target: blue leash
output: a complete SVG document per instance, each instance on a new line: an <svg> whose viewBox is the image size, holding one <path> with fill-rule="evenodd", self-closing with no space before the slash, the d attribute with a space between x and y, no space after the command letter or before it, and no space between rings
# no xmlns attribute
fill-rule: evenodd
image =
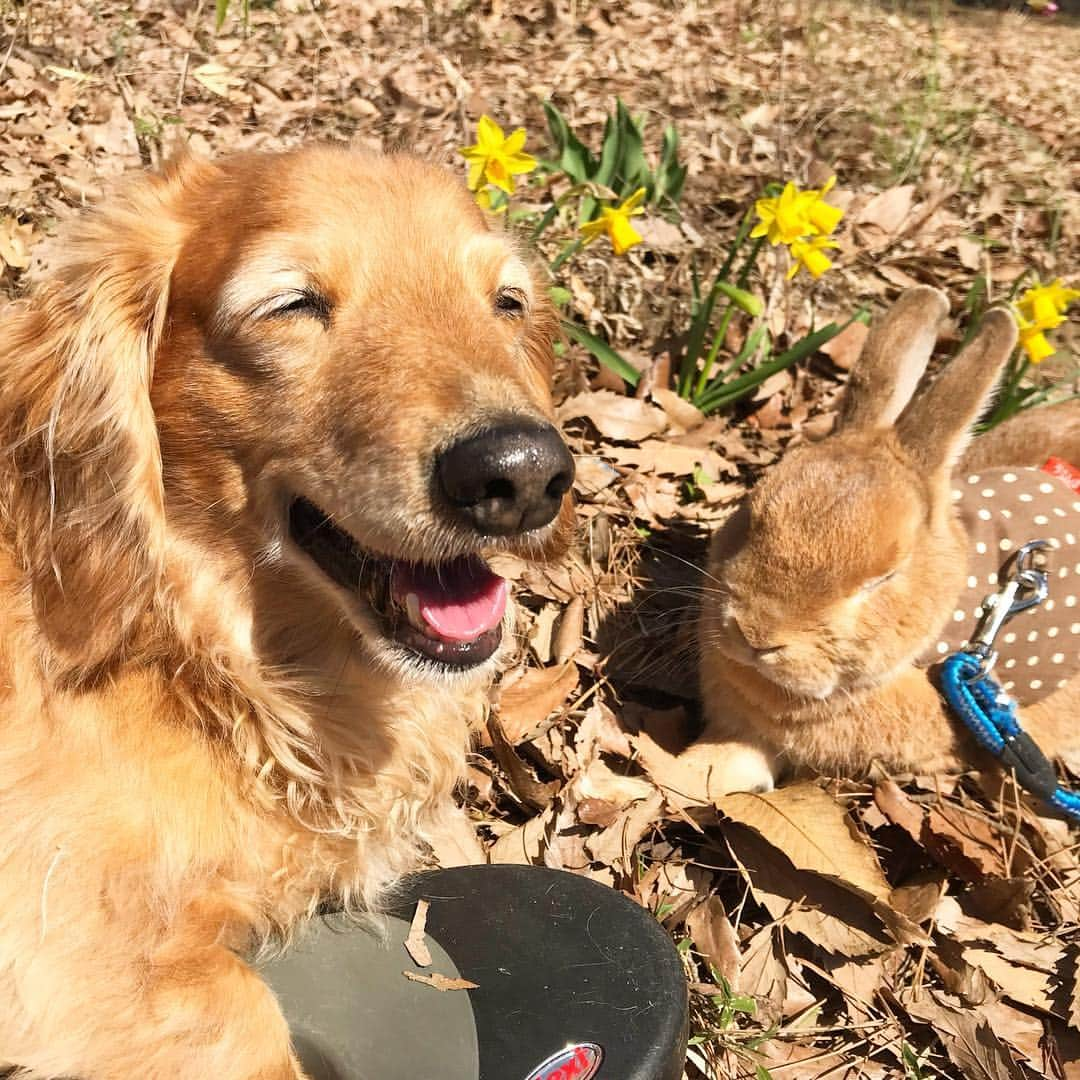
<svg viewBox="0 0 1080 1080"><path fill-rule="evenodd" d="M1034 566L1034 553L1049 546L1045 541L1034 541L1018 549L1012 574L999 592L988 597L983 604L984 612L969 643L943 660L940 671L941 691L953 713L961 719L981 747L995 757L1005 769L1013 771L1020 786L1074 820L1080 821L1080 796L1059 784L1056 769L1018 722L1015 703L991 674L997 654L993 647L996 636L1007 621L1020 612L1043 602L1048 592L1046 572Z"/></svg>

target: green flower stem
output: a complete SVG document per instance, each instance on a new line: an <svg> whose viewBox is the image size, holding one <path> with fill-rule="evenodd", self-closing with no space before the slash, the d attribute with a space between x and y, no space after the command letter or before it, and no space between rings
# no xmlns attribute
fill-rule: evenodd
<svg viewBox="0 0 1080 1080"><path fill-rule="evenodd" d="M745 289L748 283L750 274L756 264L757 259L763 247L767 240L767 236L763 235L755 239L755 242L737 277L736 283L739 288Z"/></svg>
<svg viewBox="0 0 1080 1080"><path fill-rule="evenodd" d="M752 228L753 211L748 211L744 217L723 263L715 275L713 283L701 307L692 320L685 353L680 368L677 389L680 398L689 399L697 362L701 352L718 293L718 284L726 280L741 248Z"/></svg>
<svg viewBox="0 0 1080 1080"><path fill-rule="evenodd" d="M697 383L694 389L694 399L701 395L709 381L721 345L725 339L727 331L733 318L736 306L734 302L730 302L723 316L719 327L698 377Z"/></svg>
<svg viewBox="0 0 1080 1080"><path fill-rule="evenodd" d="M566 262L582 248L584 242L579 238L568 243L550 264L550 270L554 275L562 266Z"/></svg>
<svg viewBox="0 0 1080 1080"><path fill-rule="evenodd" d="M808 335L789 349L767 362L759 365L744 375L727 383L713 384L703 397L694 402L702 412L711 412L725 405L734 403L773 374L790 366L814 352L829 341L862 315L862 310L842 325L832 323Z"/></svg>
<svg viewBox="0 0 1080 1080"><path fill-rule="evenodd" d="M725 312L718 330L713 340L709 353L698 378L693 397L700 397L708 383L720 348L724 340L735 310L736 305L732 301ZM767 238L762 236L756 239L739 272L736 282L738 288L745 290L762 248ZM734 247L717 280L725 280L725 276L734 260ZM713 295L717 292L714 286Z"/></svg>
<svg viewBox="0 0 1080 1080"><path fill-rule="evenodd" d="M1019 349L1008 366L1012 369L998 398L997 404L984 426L983 430L993 427L1014 415L1024 406L1024 397L1017 392L1031 365L1030 360L1025 356L1021 356Z"/></svg>
<svg viewBox="0 0 1080 1080"><path fill-rule="evenodd" d="M531 237L533 241L537 240L540 236L554 220L558 214L560 209L560 205L559 201L555 201L551 207L549 207L533 230Z"/></svg>

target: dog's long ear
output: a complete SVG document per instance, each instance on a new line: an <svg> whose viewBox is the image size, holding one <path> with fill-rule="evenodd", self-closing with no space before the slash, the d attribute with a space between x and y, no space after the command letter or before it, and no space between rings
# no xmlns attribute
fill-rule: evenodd
<svg viewBox="0 0 1080 1080"><path fill-rule="evenodd" d="M157 349L165 326L171 269L184 239L178 197L194 169L210 167L186 158L159 175L138 177L102 208L83 217L61 248L63 263L36 296L0 319L0 513L14 528L17 552L30 579L36 616L49 643L58 673L71 682L86 678L121 656L152 600L160 575L164 533L162 481L158 442L149 391Z"/></svg>

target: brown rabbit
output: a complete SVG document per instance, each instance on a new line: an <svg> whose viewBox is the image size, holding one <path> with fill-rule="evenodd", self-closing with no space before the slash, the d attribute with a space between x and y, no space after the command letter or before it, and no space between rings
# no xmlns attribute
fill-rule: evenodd
<svg viewBox="0 0 1080 1080"><path fill-rule="evenodd" d="M975 744L948 712L924 665L971 634L977 603L991 591L1011 547L1035 538L1028 534L974 543L958 506L966 495L988 499L998 493L961 463L973 424L987 404L1018 335L1007 311L988 311L975 338L922 393L913 398L949 306L944 294L922 286L905 292L870 334L849 382L836 433L821 443L799 446L770 471L714 538L704 590L698 633L706 731L686 754L707 769L710 797L737 790L767 790L783 775L810 770L850 776L864 775L877 763L890 770L945 771L978 759ZM979 468L1012 465L994 484L1013 493L1028 485L1020 500L1054 499L1054 521L1080 534L1080 503L1065 482L1023 467L1041 463L1055 450L1048 437L1059 433L1071 451L1080 428L1071 409L1045 409L996 430L969 460ZM1065 749L1065 725L1080 705L1080 679L1066 679L1065 654L1055 653L1052 692L1021 712L1022 723L1049 755ZM1008 510L970 512L972 523L1027 530ZM1076 667L1080 637L1074 637L1068 661Z"/></svg>

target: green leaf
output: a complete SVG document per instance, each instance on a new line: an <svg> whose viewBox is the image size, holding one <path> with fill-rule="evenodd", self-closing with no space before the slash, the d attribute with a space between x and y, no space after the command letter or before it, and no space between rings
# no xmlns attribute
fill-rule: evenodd
<svg viewBox="0 0 1080 1080"><path fill-rule="evenodd" d="M606 342L592 334L581 326L567 319L563 319L561 325L565 334L586 349L601 363L620 376L631 386L636 386L640 379L640 373Z"/></svg>
<svg viewBox="0 0 1080 1080"><path fill-rule="evenodd" d="M772 375L790 366L814 352L838 334L854 318L842 326L834 323L806 336L794 346L767 362L759 365L745 375L725 383L718 383L714 380L694 404L705 413L734 403L746 395Z"/></svg>
<svg viewBox="0 0 1080 1080"><path fill-rule="evenodd" d="M562 286L554 285L549 288L549 296L552 302L558 307L564 307L568 305L572 298L571 292Z"/></svg>
<svg viewBox="0 0 1080 1080"><path fill-rule="evenodd" d="M216 0L216 29L219 30L221 29L227 16L230 3L230 0Z"/></svg>
<svg viewBox="0 0 1080 1080"><path fill-rule="evenodd" d="M609 116L605 124L604 135L601 150L600 163L591 178L596 182L612 188L621 154L622 132L617 115L613 117Z"/></svg>
<svg viewBox="0 0 1080 1080"><path fill-rule="evenodd" d="M595 161L586 147L581 143L557 108L548 100L543 105L549 129L557 154L557 166L577 183L583 183L590 179L596 167Z"/></svg>
<svg viewBox="0 0 1080 1080"><path fill-rule="evenodd" d="M667 204L672 207L676 206L680 198L688 169L678 163L679 135L674 125L668 123L663 132L660 158L655 176L653 195L653 202L657 205Z"/></svg>
<svg viewBox="0 0 1080 1080"><path fill-rule="evenodd" d="M621 100L617 100L616 114L617 124L620 130L620 144L619 157L616 163L615 181L612 185L624 199L630 195L640 187L646 187L647 198L651 200L654 184L651 170L644 156L641 130L630 114Z"/></svg>

